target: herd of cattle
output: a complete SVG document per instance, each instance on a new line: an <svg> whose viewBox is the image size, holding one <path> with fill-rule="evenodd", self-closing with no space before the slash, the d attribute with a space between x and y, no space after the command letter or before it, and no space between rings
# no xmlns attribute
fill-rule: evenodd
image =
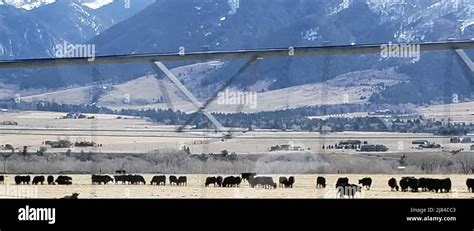
<svg viewBox="0 0 474 231"><path fill-rule="evenodd" d="M414 177L404 177L399 182L400 186L398 186L395 178L391 178L388 183L390 188L397 191L401 188L401 191L405 192L409 191L413 192L417 192L421 189L422 192L444 192L446 193L451 192L452 184L450 178L442 179L420 178L418 179ZM468 179L466 182L469 192L474 186L474 179Z"/></svg>
<svg viewBox="0 0 474 231"><path fill-rule="evenodd" d="M72 183L72 177L66 176L62 176L64 175L58 176L55 180L54 176L50 175L46 177L44 176L36 176L32 178L28 175L18 175L14 177L15 184L18 185L26 184L30 184L30 182L34 185L42 184L43 185L46 181L48 185L71 185ZM4 176L0 176L0 183L3 183L5 178Z"/></svg>
<svg viewBox="0 0 474 231"><path fill-rule="evenodd" d="M250 187L257 188L274 189L278 187L292 188L295 183L295 176L285 177L286 176L279 177L278 184L270 176L259 176L255 173L243 173L238 176L229 176L225 177L219 176L211 176L206 178L204 185L206 187L212 185L215 187L240 187L241 183L246 181ZM388 179L388 185L392 191L413 192L435 192L446 193L451 192L452 184L450 178L442 179L421 178L409 177L402 177L399 182L394 178ZM52 175L46 176L42 176L16 175L14 179L16 185L32 184L35 185L47 183L49 185L72 185L72 177L63 175L59 176L55 179ZM108 183L137 185L146 184L144 176L133 174L121 174L112 177L108 175L92 175L91 180L93 185L109 184ZM346 196L353 197L364 188L370 190L372 183L372 178L364 178L359 180L357 184L351 184L347 177L338 178L335 185L338 193L342 196ZM161 185L165 186L167 182L171 185L182 186L187 186L187 176L178 176L172 175L167 178L165 175L156 175L151 178L150 185ZM316 188L326 188L326 179L319 175L316 180ZM466 184L469 191L474 193L474 179L467 179ZM0 183L4 183L5 177L0 175Z"/></svg>

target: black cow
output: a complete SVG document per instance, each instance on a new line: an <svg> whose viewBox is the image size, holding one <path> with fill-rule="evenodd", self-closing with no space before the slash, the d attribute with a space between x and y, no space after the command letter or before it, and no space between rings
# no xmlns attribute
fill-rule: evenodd
<svg viewBox="0 0 474 231"><path fill-rule="evenodd" d="M443 179L419 178L418 182L418 186L422 191L427 192L450 192L451 190L451 181L449 178Z"/></svg>
<svg viewBox="0 0 474 231"><path fill-rule="evenodd" d="M256 176L257 174L253 172L251 173L242 173L241 175L241 179L247 181L251 178Z"/></svg>
<svg viewBox="0 0 474 231"><path fill-rule="evenodd" d="M116 174L126 174L126 170L116 170Z"/></svg>
<svg viewBox="0 0 474 231"><path fill-rule="evenodd" d="M468 188L468 191L474 193L474 179L470 178L466 180L466 184Z"/></svg>
<svg viewBox="0 0 474 231"><path fill-rule="evenodd" d="M42 185L44 184L45 178L44 176L35 176L32 181L32 184L36 185L40 183Z"/></svg>
<svg viewBox="0 0 474 231"><path fill-rule="evenodd" d="M279 177L279 182L278 186L281 187L286 187L286 185L288 182L288 181L287 177Z"/></svg>
<svg viewBox="0 0 474 231"><path fill-rule="evenodd" d="M114 179L108 175L92 175L91 181L92 179L92 184L100 184L98 185L102 184L106 185L107 184L110 182L114 182Z"/></svg>
<svg viewBox="0 0 474 231"><path fill-rule="evenodd" d="M214 184L214 188L217 184L218 187L221 187L223 183L223 177L221 176L217 176L219 177L208 177L206 178L205 187L207 187L212 184L213 186Z"/></svg>
<svg viewBox="0 0 474 231"><path fill-rule="evenodd" d="M29 175L23 176L18 175L14 177L15 182L17 185L24 184L29 184L31 180L30 176Z"/></svg>
<svg viewBox="0 0 474 231"><path fill-rule="evenodd" d="M322 176L318 176L316 182L316 188L325 188L326 186L326 179L323 177Z"/></svg>
<svg viewBox="0 0 474 231"><path fill-rule="evenodd" d="M219 176L216 178L216 182L219 187L222 187L223 183L223 177L221 176Z"/></svg>
<svg viewBox="0 0 474 231"><path fill-rule="evenodd" d="M440 192L444 192L447 193L451 192L452 183L450 179L451 178L445 178L447 179L442 179L438 181L439 185Z"/></svg>
<svg viewBox="0 0 474 231"><path fill-rule="evenodd" d="M418 180L418 187L422 189L420 190L423 192L431 191L434 188L432 184L432 179L425 178L421 178L419 179Z"/></svg>
<svg viewBox="0 0 474 231"><path fill-rule="evenodd" d="M395 178L391 178L388 182L388 184L392 191L397 190L395 191L399 191L399 187L397 183L397 180Z"/></svg>
<svg viewBox="0 0 474 231"><path fill-rule="evenodd" d="M344 178L338 178L338 179L336 183L335 188L337 188L344 185L348 185L349 183L349 179L346 177L342 177Z"/></svg>
<svg viewBox="0 0 474 231"><path fill-rule="evenodd" d="M292 176L288 177L290 178L282 177L280 177L279 180L279 187L292 188L295 181L295 178Z"/></svg>
<svg viewBox="0 0 474 231"><path fill-rule="evenodd" d="M359 180L359 184L362 184L362 187L366 187L366 189L370 190L371 185L372 183L372 179L370 178L364 178Z"/></svg>
<svg viewBox="0 0 474 231"><path fill-rule="evenodd" d="M60 199L78 199L79 193L73 193L72 195L63 197Z"/></svg>
<svg viewBox="0 0 474 231"><path fill-rule="evenodd" d="M68 176L66 176L60 175L62 176L58 176L55 182L59 185L71 185L72 183L72 178Z"/></svg>
<svg viewBox="0 0 474 231"><path fill-rule="evenodd" d="M289 188L293 188L293 184L295 183L295 179L294 176L290 176L288 179L288 186Z"/></svg>
<svg viewBox="0 0 474 231"><path fill-rule="evenodd" d="M363 188L357 185L353 184L351 184L341 183L339 187L337 187L337 195L339 195L342 199L344 196L348 196L349 198L353 198L355 197L357 193L361 193L362 189Z"/></svg>
<svg viewBox="0 0 474 231"><path fill-rule="evenodd" d="M170 185L174 185L172 184L178 185L178 178L176 176L172 175L170 176L169 177L169 181Z"/></svg>
<svg viewBox="0 0 474 231"><path fill-rule="evenodd" d="M277 184L274 182L272 177L265 177L261 176L263 177L253 177L249 178L249 183L250 187L254 188L255 187L262 187L268 189L275 188L273 189L277 188Z"/></svg>
<svg viewBox="0 0 474 231"><path fill-rule="evenodd" d="M2 175L0 177L0 183L3 184L4 184L5 177Z"/></svg>
<svg viewBox="0 0 474 231"><path fill-rule="evenodd" d="M207 187L212 184L213 185L215 186L216 184L217 178L215 177L207 177L205 183L205 187Z"/></svg>
<svg viewBox="0 0 474 231"><path fill-rule="evenodd" d="M164 187L166 184L166 176L162 175L158 176L153 176L153 177L150 183L152 185L161 185L161 183Z"/></svg>
<svg viewBox="0 0 474 231"><path fill-rule="evenodd" d="M222 187L239 187L242 181L242 178L238 176L228 176L223 179Z"/></svg>
<svg viewBox="0 0 474 231"><path fill-rule="evenodd" d="M418 192L419 182L415 177L403 177L400 181L400 186L402 191L405 192L409 190L407 189L411 189L412 192Z"/></svg>
<svg viewBox="0 0 474 231"><path fill-rule="evenodd" d="M178 186L183 185L187 185L187 177L185 176L180 176L177 181L177 184Z"/></svg>
<svg viewBox="0 0 474 231"><path fill-rule="evenodd" d="M130 183L135 185L144 184L145 186L146 182L143 176L139 175L127 175L128 179L129 178Z"/></svg>
<svg viewBox="0 0 474 231"><path fill-rule="evenodd" d="M126 184L127 183L127 179L125 178L128 178L124 175L115 175L114 178L116 184L120 182L123 184Z"/></svg>
<svg viewBox="0 0 474 231"><path fill-rule="evenodd" d="M49 185L54 185L55 184L54 180L54 176L50 175L47 177L48 186Z"/></svg>

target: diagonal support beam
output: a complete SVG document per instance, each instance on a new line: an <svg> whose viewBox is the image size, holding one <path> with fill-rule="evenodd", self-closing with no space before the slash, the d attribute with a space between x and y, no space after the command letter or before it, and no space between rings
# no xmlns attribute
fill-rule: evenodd
<svg viewBox="0 0 474 231"><path fill-rule="evenodd" d="M474 74L474 64L467 54L466 54L464 50L460 49L456 49L455 51L458 56L463 62L470 71L472 77Z"/></svg>
<svg viewBox="0 0 474 231"><path fill-rule="evenodd" d="M194 115L189 118L178 130L178 131L182 131L186 125L187 125L195 118L197 114L202 112L204 110L218 97L219 93L223 91L234 82L236 78L240 75L250 66L256 62L257 59L258 58L254 57L248 61L234 74L221 86L221 88L217 90L211 98L207 100L207 101L199 110L194 113Z"/></svg>
<svg viewBox="0 0 474 231"><path fill-rule="evenodd" d="M154 62L155 65L169 78L186 97L191 101L194 106L208 118L211 123L213 123L217 130L217 131L222 132L227 132L227 131L217 119L210 113L205 110L205 108L197 99L174 75L163 63L159 62Z"/></svg>

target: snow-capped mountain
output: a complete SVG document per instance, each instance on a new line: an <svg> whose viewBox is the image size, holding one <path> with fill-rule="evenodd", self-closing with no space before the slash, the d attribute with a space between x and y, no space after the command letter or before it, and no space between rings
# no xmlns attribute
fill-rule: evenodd
<svg viewBox="0 0 474 231"><path fill-rule="evenodd" d="M439 41L452 37L456 39L470 39L474 37L474 17L472 0L393 0L389 1L371 0L328 0L322 1L302 0L161 0L154 2L150 0L140 5L147 8L135 8L139 0L130 3L131 9L124 10L124 2L97 1L66 3L52 3L30 11L35 14L35 18L43 18L46 30L59 31L52 33L60 39L64 38L82 40L92 38L85 42L95 44L99 55L116 54L131 54L161 52L176 52L183 46L187 52L205 50L233 50L272 47L313 46L328 44L351 44L423 41ZM322 57L317 57L290 59L285 58L264 60L260 62L251 81L242 82L238 84L253 84L250 82L261 81L272 83L269 88L273 89L323 81L348 72L393 67L411 77L414 84L410 86L418 88L412 92L423 92L423 96L434 97L436 92L443 92L446 65L445 54L441 52L436 54L423 54L422 60L415 64L405 60L382 60L378 55L346 56ZM103 73L102 78L113 78L118 81L138 77L150 71L150 66L146 65L116 65L99 67L98 73ZM230 76L238 67L240 63L230 62L213 75L207 77L202 83L217 83L223 80L222 76ZM458 64L453 70L452 88L466 94L469 87ZM78 80L77 76L87 76L91 71L90 66L63 70L60 78ZM41 84L47 86L51 83L57 84L53 74L40 72L34 73L48 76ZM99 8L95 10L83 5L97 3ZM55 17L68 19L50 24ZM324 74L326 62L331 62L329 70ZM67 31L72 28L81 28L73 31ZM133 12L134 17L125 16ZM53 8L63 6L62 10ZM401 93L405 89L398 89Z"/></svg>
<svg viewBox="0 0 474 231"><path fill-rule="evenodd" d="M94 38L91 42L97 44L99 54L115 54L165 52L177 52L180 47L184 47L187 51L199 51L205 48L212 50L233 50L271 47L308 46L324 45L326 40L333 44L406 42L417 41L441 41L451 37L458 39L469 39L474 37L474 27L468 23L474 19L472 7L469 3L461 0L455 6L444 0L435 1L423 0L405 1L401 0L389 1L368 0L364 1L349 0L329 1L299 0L240 0L238 7L231 7L231 1L217 0L202 1L198 0L187 0L175 1L167 0L154 3L134 17L116 25ZM246 74L255 81L272 82L270 89L275 89L309 83L319 82L347 72L377 68L397 67L399 71L416 79L417 92L431 90L424 95L434 96L434 92L442 92L446 66L445 55L425 53L421 62L414 64L406 60L381 60L378 55L340 56L331 57L331 67L328 73L323 73L326 58L321 57L263 60L257 68L255 77ZM138 65L134 68L129 66L122 68L118 66L100 71L115 76L131 77L140 71L145 72L150 70L145 66ZM231 62L207 78L205 83L217 83L223 80L222 76L229 76L238 69L239 63ZM453 88L465 93L470 89L458 65L454 67ZM244 81L239 84L249 84Z"/></svg>
<svg viewBox="0 0 474 231"><path fill-rule="evenodd" d="M0 5L11 5L17 8L20 8L26 10L30 10L46 5L50 4L55 2L57 0L0 0Z"/></svg>
<svg viewBox="0 0 474 231"><path fill-rule="evenodd" d="M11 5L17 8L20 8L26 10L32 10L47 5L57 2L57 1L57 0L0 0L0 5L4 5L6 4ZM79 3L92 9L98 9L115 1L113 0L78 0L77 3ZM69 2L65 0L60 0L62 1L58 1L59 2Z"/></svg>
<svg viewBox="0 0 474 231"><path fill-rule="evenodd" d="M0 58L5 59L20 58L51 57L54 52L53 50L56 44L65 41L72 43L83 43L95 36L97 36L111 26L130 17L139 11L155 0L135 0L130 6L130 8L126 8L123 1L91 1L63 0L59 1L49 0L34 1L30 0L0 0L0 34L5 34L0 39L5 41L0 42ZM88 6L93 3L100 7L93 9ZM28 47L32 44L39 44L42 46ZM28 23L14 23L17 22L30 22Z"/></svg>
<svg viewBox="0 0 474 231"><path fill-rule="evenodd" d="M41 57L48 57L52 56L51 49L56 44L61 41L61 38L50 28L38 22L25 11L16 8L11 6L0 6L0 57L3 59L22 58Z"/></svg>
<svg viewBox="0 0 474 231"><path fill-rule="evenodd" d="M392 23L398 26L397 30L394 34L395 40L401 42L406 42L447 39L449 37L464 37L463 34L470 34L465 30L474 24L474 2L471 0L442 0L438 1L416 0L400 0L392 1L366 0L372 11L380 16L383 23ZM449 31L446 31L446 27L451 27ZM448 33L443 33L443 30Z"/></svg>
<svg viewBox="0 0 474 231"><path fill-rule="evenodd" d="M59 1L47 6L41 7L31 11L32 16L45 25L46 25L57 33L62 39L72 43L81 43L99 34L112 25L112 22L103 20L90 8L72 1ZM62 20L57 20L59 18Z"/></svg>

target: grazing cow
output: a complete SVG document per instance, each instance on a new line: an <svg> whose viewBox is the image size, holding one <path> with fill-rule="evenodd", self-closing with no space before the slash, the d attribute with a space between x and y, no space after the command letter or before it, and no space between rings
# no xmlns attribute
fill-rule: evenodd
<svg viewBox="0 0 474 231"><path fill-rule="evenodd" d="M474 179L470 178L466 180L466 184L468 188L469 193L470 192L473 192L474 194Z"/></svg>
<svg viewBox="0 0 474 231"><path fill-rule="evenodd" d="M54 185L55 184L54 180L54 176L50 175L47 177L47 181L48 185Z"/></svg>
<svg viewBox="0 0 474 231"><path fill-rule="evenodd" d="M286 188L286 184L288 183L288 181L287 177L279 177L279 182L278 186L281 187L285 186Z"/></svg>
<svg viewBox="0 0 474 231"><path fill-rule="evenodd" d="M402 191L405 192L409 190L407 189L411 189L412 192L418 192L419 184L419 180L414 177L403 177L400 181L400 186Z"/></svg>
<svg viewBox="0 0 474 231"><path fill-rule="evenodd" d="M277 188L277 184L275 183L274 182L272 177L250 177L249 180L250 187L254 188L255 187L262 187L266 189L270 189L272 188L276 189Z"/></svg>
<svg viewBox="0 0 474 231"><path fill-rule="evenodd" d="M172 175L168 177L170 178L169 179L170 185L174 185L172 184L178 185L178 178L176 176Z"/></svg>
<svg viewBox="0 0 474 231"><path fill-rule="evenodd" d="M288 178L284 177L280 177L279 180L279 187L292 188L295 181L294 177L292 176L291 176Z"/></svg>
<svg viewBox="0 0 474 231"><path fill-rule="evenodd" d="M418 187L424 192L450 192L451 190L451 181L449 178L445 179L437 179L425 178L421 178L419 179L418 180Z"/></svg>
<svg viewBox="0 0 474 231"><path fill-rule="evenodd" d="M418 180L418 187L422 189L420 190L423 192L431 191L434 188L432 184L432 179L425 178L421 178L419 179Z"/></svg>
<svg viewBox="0 0 474 231"><path fill-rule="evenodd" d="M238 176L237 177L233 176L228 176L223 179L222 187L239 187L242 181L242 178Z"/></svg>
<svg viewBox="0 0 474 231"><path fill-rule="evenodd" d="M293 188L293 184L295 183L295 177L294 176L290 176L288 179L288 185L287 185L289 188Z"/></svg>
<svg viewBox="0 0 474 231"><path fill-rule="evenodd" d="M131 175L129 176L131 184L137 185L142 184L146 185L146 182L143 176L139 175Z"/></svg>
<svg viewBox="0 0 474 231"><path fill-rule="evenodd" d="M318 176L316 182L316 188L325 188L326 186L326 179L323 177L322 176Z"/></svg>
<svg viewBox="0 0 474 231"><path fill-rule="evenodd" d="M152 185L159 185L163 184L164 187L166 184L166 176L162 175L158 176L153 176L153 177L150 183Z"/></svg>
<svg viewBox="0 0 474 231"><path fill-rule="evenodd" d="M223 183L223 177L221 176L219 176L216 178L216 182L219 187L222 187Z"/></svg>
<svg viewBox="0 0 474 231"><path fill-rule="evenodd" d="M241 175L241 179L247 181L251 178L256 176L257 174L253 172L251 173L242 173Z"/></svg>
<svg viewBox="0 0 474 231"><path fill-rule="evenodd" d="M212 185L220 187L222 186L223 178L220 176L216 177L208 177L206 178L205 187L207 187L212 184Z"/></svg>
<svg viewBox="0 0 474 231"><path fill-rule="evenodd" d="M62 176L58 176L55 182L59 185L71 185L72 183L72 178L68 176L64 176L60 175Z"/></svg>
<svg viewBox="0 0 474 231"><path fill-rule="evenodd" d="M439 185L439 188L440 192L444 192L447 193L451 192L452 183L450 179L451 178L445 178L447 179L442 179L438 181Z"/></svg>
<svg viewBox="0 0 474 231"><path fill-rule="evenodd" d="M348 185L349 183L349 179L346 177L342 178L338 178L338 180L337 180L335 188L337 188L344 185Z"/></svg>
<svg viewBox="0 0 474 231"><path fill-rule="evenodd" d="M362 184L362 187L366 187L366 189L370 190L371 185L372 183L372 179L370 178L364 178L359 180L359 184Z"/></svg>
<svg viewBox="0 0 474 231"><path fill-rule="evenodd" d="M126 171L124 170L116 170L116 174L126 174Z"/></svg>
<svg viewBox="0 0 474 231"><path fill-rule="evenodd" d="M177 181L177 185L179 186L182 185L186 185L187 187L187 177L185 176L180 176Z"/></svg>
<svg viewBox="0 0 474 231"><path fill-rule="evenodd" d="M111 177L107 175L92 175L92 184L99 184L97 185L103 184L105 185L109 183L110 182L114 182L114 179Z"/></svg>
<svg viewBox="0 0 474 231"><path fill-rule="evenodd" d="M399 192L399 187L397 183L397 180L395 178L391 178L388 182L388 184L392 191L394 191L395 188L397 192L398 190Z"/></svg>
<svg viewBox="0 0 474 231"><path fill-rule="evenodd" d="M354 184L347 184L343 183L338 187L337 188L337 195L339 195L341 199L342 198L345 196L347 196L350 198L355 198L355 197L357 193L361 193L362 189L363 188L359 186Z"/></svg>
<svg viewBox="0 0 474 231"><path fill-rule="evenodd" d="M30 176L28 175L24 176L20 176L18 175L14 177L15 182L17 185L24 184L29 184L31 180Z"/></svg>
<svg viewBox="0 0 474 231"><path fill-rule="evenodd" d="M60 199L78 199L79 193L74 193L70 196L66 196Z"/></svg>
<svg viewBox="0 0 474 231"><path fill-rule="evenodd" d="M40 183L42 185L44 184L45 178L44 176L35 176L32 181L32 184L36 185Z"/></svg>
<svg viewBox="0 0 474 231"><path fill-rule="evenodd" d="M120 182L122 182L122 184L126 184L127 182L127 177L124 175L115 175L114 178L116 184Z"/></svg>
<svg viewBox="0 0 474 231"><path fill-rule="evenodd" d="M3 184L4 184L4 180L5 178L2 174L0 177L0 183Z"/></svg>

